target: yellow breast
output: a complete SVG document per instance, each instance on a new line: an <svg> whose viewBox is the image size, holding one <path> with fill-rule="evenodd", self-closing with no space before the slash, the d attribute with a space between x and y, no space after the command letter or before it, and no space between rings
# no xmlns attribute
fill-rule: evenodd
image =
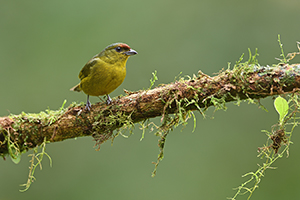
<svg viewBox="0 0 300 200"><path fill-rule="evenodd" d="M106 95L110 93L116 89L124 81L126 74L126 62L118 62L113 64L105 63L100 60L89 70L91 70L88 76L82 79L80 85L81 89L87 94L93 96L97 96Z"/></svg>

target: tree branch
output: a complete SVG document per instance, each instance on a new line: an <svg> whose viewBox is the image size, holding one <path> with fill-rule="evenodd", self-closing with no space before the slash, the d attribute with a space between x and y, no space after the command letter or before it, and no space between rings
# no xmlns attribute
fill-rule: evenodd
<svg viewBox="0 0 300 200"><path fill-rule="evenodd" d="M116 100L109 106L103 103L93 104L90 112L86 112L83 106L71 106L66 109L62 109L58 111L52 111L42 112L38 114L27 114L13 115L0 118L0 155L4 156L11 151L12 146L16 148L21 152L37 146L44 142L45 137L47 141L56 142L71 138L87 136L93 136L99 144L111 138L114 130L120 128L125 125L132 124L156 117L160 116L164 118L169 114L175 114L214 106L222 108L228 102L250 99L259 99L274 95L298 92L300 85L300 64L291 65L287 64L282 64L275 67L261 67L257 65L240 64L233 69L220 72L217 76L211 77L199 71L197 75L187 80L181 79L173 83L160 86L151 90L146 90L135 92L130 92L124 91L128 94Z"/></svg>

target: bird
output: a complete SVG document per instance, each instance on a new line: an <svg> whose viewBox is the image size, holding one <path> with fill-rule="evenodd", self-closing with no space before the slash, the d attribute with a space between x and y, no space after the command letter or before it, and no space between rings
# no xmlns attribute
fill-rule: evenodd
<svg viewBox="0 0 300 200"><path fill-rule="evenodd" d="M112 100L109 95L112 92L118 87L119 87L124 80L126 75L126 63L129 57L133 55L138 54L135 50L131 49L127 44L123 43L113 43L105 48L105 49L98 54L91 58L84 66L81 70L79 74L80 83L69 90L78 92L83 91L87 96L87 102L85 108L89 111L91 107L91 104L89 100L89 96L98 96L107 95L107 105L111 104Z"/></svg>

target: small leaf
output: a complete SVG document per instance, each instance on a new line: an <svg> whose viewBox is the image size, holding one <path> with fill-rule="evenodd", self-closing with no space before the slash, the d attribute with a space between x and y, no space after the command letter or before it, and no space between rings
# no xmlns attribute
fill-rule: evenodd
<svg viewBox="0 0 300 200"><path fill-rule="evenodd" d="M18 155L13 157L11 155L10 157L12 161L16 164L18 164L20 162L21 158L21 154L19 153Z"/></svg>
<svg viewBox="0 0 300 200"><path fill-rule="evenodd" d="M13 144L15 143L12 143L9 145L8 146L9 155L12 161L16 164L18 164L20 162L21 158L21 153L18 148Z"/></svg>
<svg viewBox="0 0 300 200"><path fill-rule="evenodd" d="M21 153L15 149L11 147L14 145L10 145L12 146L9 146L9 154L12 161L16 164L18 164L20 162L21 158Z"/></svg>
<svg viewBox="0 0 300 200"><path fill-rule="evenodd" d="M289 106L286 100L283 98L279 96L275 99L274 104L276 110L279 114L279 119L280 123L282 123L284 119L284 118L287 114L288 112Z"/></svg>

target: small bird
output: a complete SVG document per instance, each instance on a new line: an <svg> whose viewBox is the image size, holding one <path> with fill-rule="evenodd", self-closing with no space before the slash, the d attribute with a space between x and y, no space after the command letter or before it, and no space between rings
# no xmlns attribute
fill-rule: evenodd
<svg viewBox="0 0 300 200"><path fill-rule="evenodd" d="M109 95L113 91L124 81L126 74L126 63L129 57L133 55L137 54L137 52L124 43L115 43L108 46L102 51L87 62L80 72L79 75L80 83L69 90L78 92L82 91L87 94L87 98L86 109L90 111L91 105L89 100L89 96L96 96L107 95L107 104L110 104L112 100Z"/></svg>

